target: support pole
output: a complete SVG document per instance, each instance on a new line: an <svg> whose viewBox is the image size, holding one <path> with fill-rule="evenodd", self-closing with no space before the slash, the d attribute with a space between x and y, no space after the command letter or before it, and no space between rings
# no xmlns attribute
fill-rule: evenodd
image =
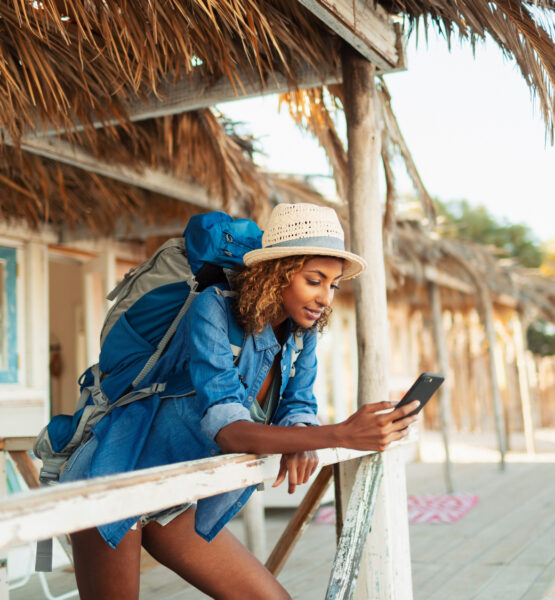
<svg viewBox="0 0 555 600"><path fill-rule="evenodd" d="M388 400L388 342L386 289L382 234L382 213L380 204L378 183L381 148L377 95L375 85L375 67L350 47L344 45L341 57L344 83L344 105L347 127L348 149L348 195L352 251L364 257L368 263L368 269L354 283L357 324L358 364L358 405ZM355 599L411 600L412 592L404 463L401 454L394 449L384 454L384 479L378 494L374 527L361 562ZM347 507L358 461L350 461L350 465L341 466L341 491L343 507Z"/></svg>
<svg viewBox="0 0 555 600"><path fill-rule="evenodd" d="M485 329L490 371L490 382L492 394L495 419L496 430L500 455L500 469L505 470L505 458L506 446L504 420L502 402L495 364L495 353L496 337L493 320L493 310L491 298L489 292L481 283L478 287L481 301L483 324Z"/></svg>
<svg viewBox="0 0 555 600"><path fill-rule="evenodd" d="M266 539L264 499L264 495L262 491L255 491L243 509L243 520L246 543L246 547L252 552L256 558L263 562L266 557Z"/></svg>
<svg viewBox="0 0 555 600"><path fill-rule="evenodd" d="M429 282L429 291L433 328L433 332L440 371L447 379L450 369L446 338L442 320L442 312L441 297L439 287L435 282ZM440 413L440 424L442 437L445 453L445 478L447 493L453 493L452 468L449 446L449 440L451 421L451 401L450 388L447 381L438 391Z"/></svg>
<svg viewBox="0 0 555 600"><path fill-rule="evenodd" d="M534 430L531 406L530 391L526 353L527 344L525 338L525 328L522 324L521 316L518 314L512 319L513 331L513 338L515 349L520 395L521 406L527 453L534 454L535 450Z"/></svg>

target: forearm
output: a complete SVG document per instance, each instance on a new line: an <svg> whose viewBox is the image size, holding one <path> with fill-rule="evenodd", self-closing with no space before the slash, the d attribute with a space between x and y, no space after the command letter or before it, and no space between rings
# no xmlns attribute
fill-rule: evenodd
<svg viewBox="0 0 555 600"><path fill-rule="evenodd" d="M229 453L280 453L285 454L309 450L313 450L331 447L339 447L344 443L341 431L341 425L328 425L316 427L291 427L271 426L253 423L248 421L235 421L219 430L215 440L223 451Z"/></svg>

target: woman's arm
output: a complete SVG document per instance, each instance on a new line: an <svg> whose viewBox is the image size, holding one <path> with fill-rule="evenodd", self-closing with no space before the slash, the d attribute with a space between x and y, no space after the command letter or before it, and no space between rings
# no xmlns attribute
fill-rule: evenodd
<svg viewBox="0 0 555 600"><path fill-rule="evenodd" d="M222 450L227 453L249 452L258 454L269 453L280 453L285 454L331 447L341 447L364 450L384 451L390 443L405 437L407 426L419 418L406 416L418 406L418 400L413 403L387 413L375 414L381 411L392 409L395 404L390 402L382 402L363 406L346 420L338 424L304 428L261 425L245 421L236 421L220 429L215 440Z"/></svg>

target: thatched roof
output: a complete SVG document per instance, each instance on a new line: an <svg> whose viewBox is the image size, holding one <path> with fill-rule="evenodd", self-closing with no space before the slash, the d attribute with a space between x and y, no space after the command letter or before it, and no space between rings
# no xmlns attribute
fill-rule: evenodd
<svg viewBox="0 0 555 600"><path fill-rule="evenodd" d="M442 237L425 229L417 222L399 221L396 227L396 234L390 248L386 250L387 281L390 298L400 297L404 301L412 299L417 306L426 306L430 303L426 292L421 298L415 289L426 284L431 280L441 285L444 291L446 308L480 308L479 291L481 287L489 291L493 299L504 305L510 305L528 313L535 318L539 317L555 324L555 279L543 276L536 270L524 268L513 261L500 258L498 250L473 242Z"/></svg>
<svg viewBox="0 0 555 600"><path fill-rule="evenodd" d="M131 100L151 94L163 94L176 79L192 75L200 70L208 83L224 76L239 87L239 73L249 72L263 80L274 72L281 72L294 84L297 64L305 61L316 68L324 62L333 64L337 55L336 46L323 26L295 1L259 0L212 0L208 1L170 0L163 2L120 2L109 0L101 2L72 3L51 1L38 3L25 0L3 0L0 4L0 126L16 141L25 130L49 124L69 130L75 124L90 125L96 120L107 122L114 119L123 124L127 122L126 107Z"/></svg>
<svg viewBox="0 0 555 600"><path fill-rule="evenodd" d="M38 3L27 0L0 0L0 131L8 143L17 145L23 135L51 126L65 132L62 138L92 155L117 165L128 165L139 171L151 166L180 180L205 186L216 207L228 208L233 202L243 214L261 215L276 188L252 162L249 142L234 135L226 122L207 110L137 122L129 121L128 107L154 93L163 98L177 81L200 76L208 86L223 76L240 90L242 74L263 82L281 72L294 89L298 67L307 64L318 70L324 64L336 69L342 40L296 0L169 0L165 2L105 2L70 3L54 0ZM105 235L124 222L160 220L162 214L179 219L192 210L140 188L22 152L3 145L0 166L0 218L24 218L33 228L43 223L85 225ZM474 43L488 32L508 56L514 57L531 89L538 94L548 127L552 132L555 72L554 25L555 6L552 1L496 0L486 3L463 0L381 0L382 9L409 20L410 30L436 25L449 38L454 30ZM433 222L433 206L390 112L387 90L383 84L380 92L386 125L382 156L387 180L386 227L395 227L395 182L391 165L394 152L402 154L426 215ZM290 96L290 105L301 106L308 95L310 125L330 155L341 197L345 189L346 153L333 127L319 89ZM341 104L341 86L329 87L332 100ZM91 126L100 120L107 126L99 130ZM299 121L308 115L291 109Z"/></svg>

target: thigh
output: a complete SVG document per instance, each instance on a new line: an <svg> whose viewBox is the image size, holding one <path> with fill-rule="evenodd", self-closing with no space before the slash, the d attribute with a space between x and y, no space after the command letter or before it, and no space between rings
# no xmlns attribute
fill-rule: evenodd
<svg viewBox="0 0 555 600"><path fill-rule="evenodd" d="M222 530L212 542L208 543L194 532L194 518L195 508L193 506L163 527L157 523L150 523L143 528L142 544L153 557L209 596L221 600L245 599L254 600L283 600L291 598L286 591L263 565L227 530Z"/></svg>
<svg viewBox="0 0 555 600"><path fill-rule="evenodd" d="M71 534L72 547L74 558L76 580L81 600L137 600L139 596L141 533L140 528L136 530L130 530L118 545L116 549L111 548L103 539L96 528L92 528Z"/></svg>

